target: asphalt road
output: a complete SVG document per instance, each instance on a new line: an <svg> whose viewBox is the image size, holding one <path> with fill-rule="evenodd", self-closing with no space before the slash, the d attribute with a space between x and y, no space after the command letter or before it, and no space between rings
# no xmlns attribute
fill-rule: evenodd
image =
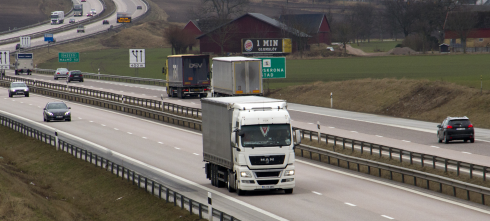
<svg viewBox="0 0 490 221"><path fill-rule="evenodd" d="M67 40L69 39L86 35L109 29L110 25L116 26L125 25L120 23L116 23L117 19L117 13L115 13L107 18L109 25L103 25L101 21L89 24L84 26L85 32L81 32L77 33L77 28L70 29L63 32L57 33L52 36L58 41ZM145 4L140 0L114 0L117 8L117 12L125 12L131 15L133 19L142 15L148 10ZM38 37L40 38L31 39L31 47L48 44L44 41L44 37ZM86 0L91 2L90 8L95 8L98 14L102 10L102 6L98 0ZM14 51L17 43L11 43L11 44L0 45L0 50L9 50ZM43 26L25 30L26 34L41 31ZM141 5L143 8L140 10L136 10L136 5ZM86 14L90 9L86 10L88 11L84 11L84 16L81 17L86 20ZM94 2L99 2L99 6L93 6ZM16 36L20 36L19 32ZM68 20L64 21L68 23Z"/></svg>
<svg viewBox="0 0 490 221"><path fill-rule="evenodd" d="M476 138L475 143L464 143L459 141L455 141L447 144L437 142L436 133L437 123L369 114L289 103L288 108L291 114L293 121L293 125L304 124L302 128L316 130L316 124L318 120L322 127L322 132L355 139L360 140L360 136L364 136L369 135L369 141L375 143L414 151L423 152L427 154L433 154L463 161L476 163L481 161L490 163L490 150L489 146L490 138L490 130L487 129L475 128ZM81 83L75 82L71 85L84 87L132 96L154 99L160 99L162 93L166 102L170 102L191 107L200 108L200 99L196 98L188 98L184 99L170 98L166 97L165 87L114 82L85 79L85 82ZM30 76L22 75L22 76L55 83L65 83L61 80L55 81L52 76L37 74ZM7 74L12 75L9 71Z"/></svg>
<svg viewBox="0 0 490 221"><path fill-rule="evenodd" d="M20 97L8 98L6 90L0 90L0 114L12 113L31 123L52 131L56 128L62 136L75 135L111 150L110 155L121 157L126 164L136 164L140 161L153 168L152 172L158 181L176 188L188 197L197 198L202 202L206 201L207 191L213 192L213 206L228 212L243 220L384 220L388 219L407 220L488 220L490 212L482 209L476 204L457 200L453 201L442 195L417 188L413 189L406 185L377 180L376 178L320 164L311 163L302 159L296 161L297 185L292 195L286 195L280 192L264 192L241 196L229 192L224 188L219 189L211 186L209 180L205 179L202 157L202 136L196 132L115 112L100 109L76 103L68 103L72 108L72 122L53 122L47 123L42 121L42 109L47 102L55 99L32 94L30 98Z"/></svg>

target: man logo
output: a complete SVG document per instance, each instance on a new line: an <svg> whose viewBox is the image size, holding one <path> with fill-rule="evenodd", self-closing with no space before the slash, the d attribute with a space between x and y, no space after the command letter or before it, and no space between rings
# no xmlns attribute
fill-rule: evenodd
<svg viewBox="0 0 490 221"><path fill-rule="evenodd" d="M202 66L202 62L201 64L197 63L189 63L189 68L201 68Z"/></svg>

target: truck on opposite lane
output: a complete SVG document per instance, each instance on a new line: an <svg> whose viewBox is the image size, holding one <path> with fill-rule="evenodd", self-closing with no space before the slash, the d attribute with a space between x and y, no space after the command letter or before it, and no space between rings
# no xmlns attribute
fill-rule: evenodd
<svg viewBox="0 0 490 221"><path fill-rule="evenodd" d="M64 21L64 11L55 11L51 13L51 24L62 24Z"/></svg>
<svg viewBox="0 0 490 221"><path fill-rule="evenodd" d="M294 146L300 144L301 138L299 130L293 132L286 102L281 100L255 96L206 98L201 100L202 106L202 120L203 159L206 163L205 168L206 177L211 180L211 185L219 187L227 187L230 192L236 191L240 195L244 195L246 191L265 190L283 190L287 193L292 193L295 186L295 168L294 163L295 159Z"/></svg>
<svg viewBox="0 0 490 221"><path fill-rule="evenodd" d="M74 5L73 9L74 13L74 16L83 16L83 5L81 4L76 4L78 5Z"/></svg>

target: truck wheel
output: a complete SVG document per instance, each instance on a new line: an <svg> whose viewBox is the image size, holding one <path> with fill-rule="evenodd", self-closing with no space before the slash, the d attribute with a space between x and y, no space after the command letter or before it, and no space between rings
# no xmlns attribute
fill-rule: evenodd
<svg viewBox="0 0 490 221"><path fill-rule="evenodd" d="M236 191L239 196L241 196L246 195L246 191L239 189L236 190Z"/></svg>
<svg viewBox="0 0 490 221"><path fill-rule="evenodd" d="M12 97L13 96L9 91L9 97Z"/></svg>
<svg viewBox="0 0 490 221"><path fill-rule="evenodd" d="M285 189L284 192L285 190L285 194L292 194L293 193L293 189Z"/></svg>
<svg viewBox="0 0 490 221"><path fill-rule="evenodd" d="M204 98L208 96L208 95L209 94L205 93L200 95L202 96L200 97L204 97Z"/></svg>
<svg viewBox="0 0 490 221"><path fill-rule="evenodd" d="M235 188L234 189L231 185L231 182L230 181L235 178L234 177L231 173L229 173L227 185L227 188L229 192L234 192L236 191Z"/></svg>

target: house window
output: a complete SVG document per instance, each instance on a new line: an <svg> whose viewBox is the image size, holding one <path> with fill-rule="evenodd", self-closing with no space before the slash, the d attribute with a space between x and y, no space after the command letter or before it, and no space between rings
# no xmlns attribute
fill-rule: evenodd
<svg viewBox="0 0 490 221"><path fill-rule="evenodd" d="M483 38L479 38L479 42L483 42L485 40Z"/></svg>
<svg viewBox="0 0 490 221"><path fill-rule="evenodd" d="M456 39L451 39L451 44L456 44Z"/></svg>

